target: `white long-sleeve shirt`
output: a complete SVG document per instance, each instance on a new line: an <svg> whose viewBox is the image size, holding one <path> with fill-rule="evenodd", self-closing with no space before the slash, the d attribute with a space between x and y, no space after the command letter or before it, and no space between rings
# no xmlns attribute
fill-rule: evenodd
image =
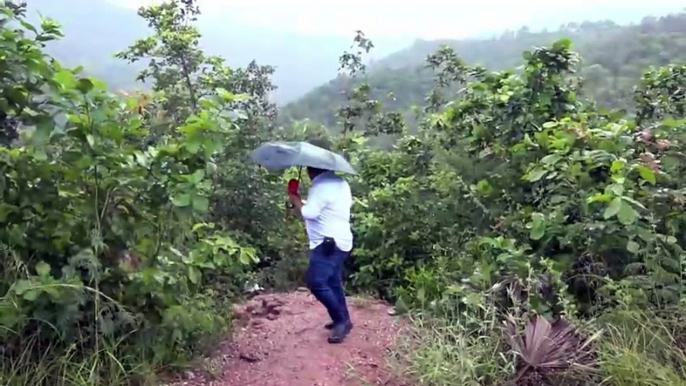
<svg viewBox="0 0 686 386"><path fill-rule="evenodd" d="M301 211L303 217L305 221L309 242L310 249L314 249L323 242L325 237L332 237L340 250L347 252L353 249L353 237L350 224L350 217L353 201L349 183L332 172L324 172L313 179L306 202Z"/></svg>

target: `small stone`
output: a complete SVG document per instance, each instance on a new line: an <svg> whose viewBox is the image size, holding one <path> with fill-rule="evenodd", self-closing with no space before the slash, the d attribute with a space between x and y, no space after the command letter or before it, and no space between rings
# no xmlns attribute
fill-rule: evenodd
<svg viewBox="0 0 686 386"><path fill-rule="evenodd" d="M257 353L250 352L248 353L241 353L239 357L240 359L250 363L254 363L260 361L259 355L258 357L256 354Z"/></svg>
<svg viewBox="0 0 686 386"><path fill-rule="evenodd" d="M268 319L272 321L278 319L278 316L274 314L268 314L267 316L267 320Z"/></svg>
<svg viewBox="0 0 686 386"><path fill-rule="evenodd" d="M272 299L263 299L262 302L262 307L268 312L277 307L281 306L285 303L284 302L280 300L275 298L270 298Z"/></svg>
<svg viewBox="0 0 686 386"><path fill-rule="evenodd" d="M231 313L232 318L238 320L248 319L249 317L249 313L247 313L245 309L241 307L236 307L234 306Z"/></svg>
<svg viewBox="0 0 686 386"><path fill-rule="evenodd" d="M297 290L299 292L308 292L309 290L305 287L298 287Z"/></svg>

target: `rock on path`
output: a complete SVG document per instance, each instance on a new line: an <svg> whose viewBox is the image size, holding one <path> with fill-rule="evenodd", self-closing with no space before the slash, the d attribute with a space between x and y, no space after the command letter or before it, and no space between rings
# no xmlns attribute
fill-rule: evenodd
<svg viewBox="0 0 686 386"><path fill-rule="evenodd" d="M391 376L388 366L389 350L401 328L398 322L389 314L390 306L378 301L350 299L348 304L355 328L342 344L332 345L327 343L328 331L322 327L330 320L326 311L309 292L299 291L293 293L260 295L236 309L236 327L232 341L223 344L218 355L221 360L221 369L213 380L207 380L203 377L182 381L180 385L233 386L367 386L371 385L406 386L403 382Z"/></svg>

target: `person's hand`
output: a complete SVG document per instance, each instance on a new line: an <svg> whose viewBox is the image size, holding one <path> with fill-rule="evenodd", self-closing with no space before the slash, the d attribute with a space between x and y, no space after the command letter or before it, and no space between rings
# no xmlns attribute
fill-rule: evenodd
<svg viewBox="0 0 686 386"><path fill-rule="evenodd" d="M295 194L289 193L289 197L290 201L293 205L297 205L298 203L302 203L301 197L297 194Z"/></svg>

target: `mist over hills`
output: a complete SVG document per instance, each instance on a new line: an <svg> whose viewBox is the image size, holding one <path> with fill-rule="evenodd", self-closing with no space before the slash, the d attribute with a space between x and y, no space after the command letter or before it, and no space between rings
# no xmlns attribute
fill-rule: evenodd
<svg viewBox="0 0 686 386"><path fill-rule="evenodd" d="M622 25L610 20L570 22L557 29L534 32L526 26L516 31L508 31L487 39L435 40L417 40L410 46L396 52L373 64L364 78L352 79L342 75L333 80L314 89L301 98L283 107L281 115L282 121L309 119L330 127L336 124L335 110L345 102L344 90L350 89L354 84L364 81L370 85L373 98L381 100L389 110L403 112L409 117L410 106L421 103L433 86L434 73L425 67L424 59L444 45L451 47L467 64L483 66L492 71L515 69L523 63L522 53L537 46L549 45L560 39L567 38L573 41L574 49L582 55L582 62L578 72L585 80L584 96L596 101L604 108L628 108L631 103L631 91L647 67L686 62L686 11L657 17L642 17L640 22Z"/></svg>
<svg viewBox="0 0 686 386"><path fill-rule="evenodd" d="M202 44L207 53L224 57L230 66L245 66L251 61L276 66L276 71L273 80L278 87L273 96L279 105L291 104L290 113L298 109L293 107L311 97L318 98L318 91L342 80L337 78L338 58L342 52L350 47L354 31L347 36L307 34L234 23L237 16L228 12L204 12L198 21L198 27L203 35ZM137 39L148 36L151 32L133 8L114 5L112 0L34 0L29 2L29 13L35 22L39 14L55 19L62 24L65 38L49 45L47 51L69 66L83 65L89 73L105 80L115 89L145 88L133 80L141 66L129 64L113 57L114 53L123 50ZM376 46L372 52L370 69L379 73L389 70L420 66L425 57L444 44L452 45L467 62L488 62L489 58L498 63L509 66L518 62L521 51L533 44L547 44L560 33L557 27L575 20L602 20L612 17L608 25L640 22L647 14L660 15L675 11L672 6L657 4L638 7L611 7L604 3L590 8L579 7L575 12L535 18L529 25L516 32L505 32L492 28L485 28L473 38L456 40L452 39L430 40L405 37L370 37ZM502 41L507 34L520 37L506 44L494 46L493 41ZM402 77L416 77L413 71L402 73ZM331 110L324 104L314 109ZM531 35L528 39L521 39L522 33ZM302 119L302 113L293 115Z"/></svg>
<svg viewBox="0 0 686 386"><path fill-rule="evenodd" d="M274 96L277 102L284 103L299 97L316 86L336 76L339 55L351 45L354 30L349 37L337 36L317 36L270 30L256 27L247 29L243 26L235 30L218 16L202 14L197 23L203 36L201 43L207 53L224 57L230 66L244 66L254 59L260 64L268 64L276 67L274 82L279 87ZM29 14L34 21L38 19L38 13L56 20L62 24L65 38L49 45L47 51L69 66L82 65L93 75L106 80L112 87L119 88L142 87L133 81L139 68L113 57L114 53L123 50L137 39L147 36L151 33L144 21L137 15L135 10L116 6L104 0L29 0ZM379 57L393 52L411 43L411 38L388 38L377 41L380 47L376 53Z"/></svg>

